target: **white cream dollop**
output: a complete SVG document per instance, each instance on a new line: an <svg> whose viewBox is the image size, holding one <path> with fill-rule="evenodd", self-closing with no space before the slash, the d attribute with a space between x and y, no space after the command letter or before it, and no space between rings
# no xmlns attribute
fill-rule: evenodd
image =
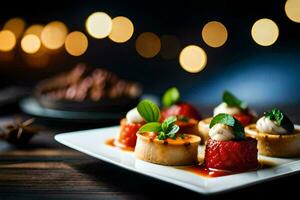
<svg viewBox="0 0 300 200"><path fill-rule="evenodd" d="M218 123L219 124L215 124L209 131L209 135L211 139L219 141L228 141L234 139L235 136L234 135L232 127L229 126L224 124Z"/></svg>
<svg viewBox="0 0 300 200"><path fill-rule="evenodd" d="M239 114L243 111L240 108L236 107L232 107L228 106L228 104L224 102L223 102L214 109L214 116L215 116L221 113L225 113L230 115Z"/></svg>
<svg viewBox="0 0 300 200"><path fill-rule="evenodd" d="M276 122L272 120L267 117L263 116L256 122L256 127L259 132L262 132L272 134L288 134L288 131L282 127L277 124L276 123Z"/></svg>
<svg viewBox="0 0 300 200"><path fill-rule="evenodd" d="M132 123L139 123L143 122L143 118L142 117L139 113L137 109L138 108L134 108L129 111L128 112L126 115L127 122Z"/></svg>

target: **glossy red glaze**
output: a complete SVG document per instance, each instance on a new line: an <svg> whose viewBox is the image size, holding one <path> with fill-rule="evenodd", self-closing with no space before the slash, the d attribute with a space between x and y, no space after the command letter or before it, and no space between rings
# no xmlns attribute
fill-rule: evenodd
<svg viewBox="0 0 300 200"><path fill-rule="evenodd" d="M121 122L121 128L120 135L118 141L118 142L127 147L131 147L133 148L135 147L137 138L136 134L141 126L144 124L142 123L128 123L126 119L122 119Z"/></svg>
<svg viewBox="0 0 300 200"><path fill-rule="evenodd" d="M233 117L237 119L243 126L246 126L252 123L254 117L250 114L242 113L238 114L233 115Z"/></svg>
<svg viewBox="0 0 300 200"><path fill-rule="evenodd" d="M198 120L201 120L200 114L199 113L195 107L194 107L190 104L182 102L181 102L173 105L168 108L162 110L161 115L162 113L162 120L166 119L167 117L174 116L182 116Z"/></svg>
<svg viewBox="0 0 300 200"><path fill-rule="evenodd" d="M248 138L242 141L219 141L213 140L209 138L206 145L204 161L206 168L225 170L232 171L245 171L257 168L258 164L257 153L258 153L257 146L257 140L250 138Z"/></svg>

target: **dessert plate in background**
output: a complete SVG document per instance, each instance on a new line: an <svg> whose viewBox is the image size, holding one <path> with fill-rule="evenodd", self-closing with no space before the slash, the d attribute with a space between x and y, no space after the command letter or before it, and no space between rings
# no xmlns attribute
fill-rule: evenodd
<svg viewBox="0 0 300 200"><path fill-rule="evenodd" d="M23 99L20 103L20 107L22 111L30 115L37 117L49 118L53 119L64 120L71 120L83 122L99 122L99 120L118 120L122 118L122 116L126 116L126 113L114 112L99 112L69 111L46 108L41 106L35 98L31 97Z"/></svg>
<svg viewBox="0 0 300 200"><path fill-rule="evenodd" d="M264 162L271 163L273 167L253 171L218 177L207 177L174 167L158 165L142 161L135 158L133 152L124 151L106 144L108 140L116 136L120 130L119 126L88 130L68 133L56 134L55 139L59 142L69 147L77 150L86 154L133 172L141 174L161 180L202 194L209 194L218 193L239 188L244 187L295 173L300 171L300 159L287 159L259 156L259 160ZM203 147L199 147L199 153L203 152ZM297 124L296 127L300 127Z"/></svg>

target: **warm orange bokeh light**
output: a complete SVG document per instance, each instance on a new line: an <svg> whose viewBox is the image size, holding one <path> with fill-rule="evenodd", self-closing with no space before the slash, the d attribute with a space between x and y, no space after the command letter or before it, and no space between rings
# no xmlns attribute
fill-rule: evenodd
<svg viewBox="0 0 300 200"><path fill-rule="evenodd" d="M51 22L45 26L41 33L41 39L42 43L46 48L51 49L58 49L63 46L64 43L67 35L68 34L68 30L65 24L59 21L53 21L55 22Z"/></svg>
<svg viewBox="0 0 300 200"><path fill-rule="evenodd" d="M29 54L33 54L37 52L40 48L41 46L41 42L39 38L39 37L33 34L29 34L25 36L24 36L21 41L21 47L23 51Z"/></svg>
<svg viewBox="0 0 300 200"><path fill-rule="evenodd" d="M265 18L258 20L253 24L251 31L251 34L254 41L258 44L262 46L269 46L275 43L278 38L279 34L279 29L276 23L273 21L269 19Z"/></svg>
<svg viewBox="0 0 300 200"><path fill-rule="evenodd" d="M121 16L117 17L112 20L112 29L109 35L109 38L113 41L119 43L123 43L129 40L133 34L134 30L134 28L133 24L128 18Z"/></svg>
<svg viewBox="0 0 300 200"><path fill-rule="evenodd" d="M31 26L27 28L24 34L25 35L31 34L35 35L39 37L41 37L42 30L44 29L44 26L39 24L34 24L36 25L31 25Z"/></svg>
<svg viewBox="0 0 300 200"><path fill-rule="evenodd" d="M150 32L146 32L139 35L139 36L136 41L136 49L139 54L143 57L147 58L151 58L155 56L159 53L161 47L161 43L160 38L155 34Z"/></svg>
<svg viewBox="0 0 300 200"><path fill-rule="evenodd" d="M16 38L22 37L21 36L24 31L26 25L25 21L21 18L13 18L9 20L4 24L3 30L9 30L14 33Z"/></svg>
<svg viewBox="0 0 300 200"><path fill-rule="evenodd" d="M198 46L194 45L189 45L182 50L179 57L179 62L182 68L188 72L192 73L196 73L201 71L203 70L207 63L207 56L204 50Z"/></svg>
<svg viewBox="0 0 300 200"><path fill-rule="evenodd" d="M293 21L299 23L300 23L300 0L287 0L285 6L285 12L288 18Z"/></svg>
<svg viewBox="0 0 300 200"><path fill-rule="evenodd" d="M215 48L224 45L227 39L228 35L226 27L221 23L216 21L210 21L212 22L208 22L203 28L202 33L202 37L205 43L210 46Z"/></svg>
<svg viewBox="0 0 300 200"><path fill-rule="evenodd" d="M4 31L0 31L0 51L6 52L10 51L15 47L16 43L16 39L15 35L12 31L6 30L2 30Z"/></svg>
<svg viewBox="0 0 300 200"><path fill-rule="evenodd" d="M110 33L112 29L112 22L111 17L107 14L103 12L96 12L92 14L91 14L86 21L86 29L89 34L90 35L95 38L99 39L107 37Z"/></svg>
<svg viewBox="0 0 300 200"><path fill-rule="evenodd" d="M69 34L66 39L65 44L66 51L71 55L75 56L79 56L83 54L84 54L88 47L88 40L86 36L82 33L78 31L74 31Z"/></svg>

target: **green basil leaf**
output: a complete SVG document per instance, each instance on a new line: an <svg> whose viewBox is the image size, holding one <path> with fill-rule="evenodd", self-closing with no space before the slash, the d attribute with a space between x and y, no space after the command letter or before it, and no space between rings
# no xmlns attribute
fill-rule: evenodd
<svg viewBox="0 0 300 200"><path fill-rule="evenodd" d="M159 121L160 117L160 111L157 105L151 101L149 100L143 100L138 104L137 109L139 113L143 118L146 122L155 122Z"/></svg>
<svg viewBox="0 0 300 200"><path fill-rule="evenodd" d="M158 136L156 137L160 140L164 140L168 137L167 136L164 132L159 132Z"/></svg>
<svg viewBox="0 0 300 200"><path fill-rule="evenodd" d="M163 96L162 99L162 103L164 108L169 107L174 104L180 100L180 95L179 91L176 87L172 87L167 90L166 91Z"/></svg>
<svg viewBox="0 0 300 200"><path fill-rule="evenodd" d="M240 122L232 116L228 114L222 113L217 115L212 119L212 120L209 127L211 128L218 123L227 125L233 128L233 132L236 140L243 140L245 137L244 128Z"/></svg>
<svg viewBox="0 0 300 200"><path fill-rule="evenodd" d="M242 101L237 98L231 93L228 91L224 91L222 99L228 106L233 107L238 107L244 110L247 109L248 106L246 102Z"/></svg>
<svg viewBox="0 0 300 200"><path fill-rule="evenodd" d="M228 125L229 126L233 127L235 122L234 116L233 118L231 115L223 113L220 114L216 115L212 120L210 124L209 128L211 128L215 125L219 123Z"/></svg>
<svg viewBox="0 0 300 200"><path fill-rule="evenodd" d="M169 134L176 134L179 130L180 129L179 126L174 124L170 129L168 133Z"/></svg>
<svg viewBox="0 0 300 200"><path fill-rule="evenodd" d="M271 111L263 113L265 114L263 115L271 120L275 121L278 126L281 126L289 132L291 132L290 133L294 131L294 125L291 121L282 111L277 108L273 108Z"/></svg>
<svg viewBox="0 0 300 200"><path fill-rule="evenodd" d="M170 117L169 117L163 121L162 125L162 129L164 132L168 132L170 128L171 124L172 126L176 121L177 120L176 116L172 116Z"/></svg>
<svg viewBox="0 0 300 200"><path fill-rule="evenodd" d="M185 138L185 134L181 133L180 135L179 133L179 137L183 139Z"/></svg>
<svg viewBox="0 0 300 200"><path fill-rule="evenodd" d="M151 132L160 132L162 131L161 127L161 123L157 122L151 122L144 124L139 130L140 133Z"/></svg>
<svg viewBox="0 0 300 200"><path fill-rule="evenodd" d="M244 140L245 138L244 128L242 124L236 119L235 118L235 123L233 127L233 129L236 141L237 140Z"/></svg>

